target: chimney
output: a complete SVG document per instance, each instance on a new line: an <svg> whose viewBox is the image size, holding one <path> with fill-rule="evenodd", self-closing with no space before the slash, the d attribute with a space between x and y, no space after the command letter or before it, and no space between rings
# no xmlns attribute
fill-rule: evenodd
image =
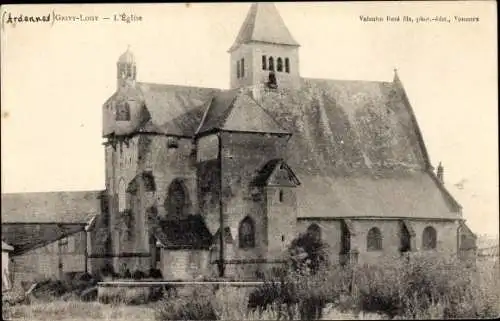
<svg viewBox="0 0 500 321"><path fill-rule="evenodd" d="M444 170L443 166L442 166L441 162L440 162L437 168L437 170L436 174L439 181L443 184L444 184L443 174Z"/></svg>

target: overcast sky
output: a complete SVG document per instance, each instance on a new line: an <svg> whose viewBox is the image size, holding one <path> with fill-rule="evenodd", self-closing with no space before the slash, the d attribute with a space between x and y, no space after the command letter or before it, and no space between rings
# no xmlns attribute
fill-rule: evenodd
<svg viewBox="0 0 500 321"><path fill-rule="evenodd" d="M17 192L104 189L104 157L101 134L101 105L116 89L116 59L130 44L138 60L138 81L225 88L229 85L229 49L249 9L250 3L206 4L128 5L67 5L11 6L3 9L14 14L46 14L54 10L55 14L109 17L122 13L142 16L142 21L128 24L102 20L94 23L57 22L53 25L33 24L4 25L2 32L1 80L2 84L2 192ZM280 3L276 5L292 34L300 44L300 72L303 77L391 81L396 67L417 117L433 166L442 160L445 170L445 184L464 207L464 215L472 229L478 233L498 233L498 179L496 2L451 2L399 3ZM477 16L481 21L474 23L417 23L362 22L359 15L376 16L455 16Z"/></svg>

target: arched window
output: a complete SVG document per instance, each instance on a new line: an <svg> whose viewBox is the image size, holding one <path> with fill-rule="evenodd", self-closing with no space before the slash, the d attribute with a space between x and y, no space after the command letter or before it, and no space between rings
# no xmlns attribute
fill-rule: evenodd
<svg viewBox="0 0 500 321"><path fill-rule="evenodd" d="M424 250L428 250L435 249L436 247L437 239L437 235L436 231L433 227L429 226L424 229L422 237L422 247Z"/></svg>
<svg viewBox="0 0 500 321"><path fill-rule="evenodd" d="M262 69L265 70L267 69L267 59L266 55L263 55L262 58Z"/></svg>
<svg viewBox="0 0 500 321"><path fill-rule="evenodd" d="M289 58L285 58L285 71L286 73L290 73L290 67Z"/></svg>
<svg viewBox="0 0 500 321"><path fill-rule="evenodd" d="M375 228L370 229L367 236L367 251L378 251L382 250L382 236L380 231L377 227L373 227Z"/></svg>
<svg viewBox="0 0 500 321"><path fill-rule="evenodd" d="M315 239L318 240L322 239L321 238L321 229L317 224L313 223L307 229L307 233Z"/></svg>
<svg viewBox="0 0 500 321"><path fill-rule="evenodd" d="M240 66L241 76L242 78L245 77L245 69L244 58L242 58L241 61L241 68Z"/></svg>
<svg viewBox="0 0 500 321"><path fill-rule="evenodd" d="M125 103L121 103L117 104L116 116L116 120L119 121L129 121L130 119L130 106L128 102L123 102Z"/></svg>
<svg viewBox="0 0 500 321"><path fill-rule="evenodd" d="M119 212L123 212L126 208L126 184L123 178L121 178L119 182L118 189L118 204Z"/></svg>
<svg viewBox="0 0 500 321"><path fill-rule="evenodd" d="M239 247L242 248L251 248L255 247L255 226L254 222L251 217L247 216L240 222L238 234L239 234Z"/></svg>
<svg viewBox="0 0 500 321"><path fill-rule="evenodd" d="M282 72L283 70L283 62L281 57L280 56L277 60L277 70L278 72Z"/></svg>
<svg viewBox="0 0 500 321"><path fill-rule="evenodd" d="M238 80L240 77L240 61L238 60L236 64L237 69L236 71Z"/></svg>
<svg viewBox="0 0 500 321"><path fill-rule="evenodd" d="M279 192L279 201L281 204L284 200L284 191L280 189Z"/></svg>
<svg viewBox="0 0 500 321"><path fill-rule="evenodd" d="M269 62L268 66L269 70L274 71L274 61L273 57L269 57Z"/></svg>
<svg viewBox="0 0 500 321"><path fill-rule="evenodd" d="M178 220L183 218L187 214L188 206L188 196L186 191L182 182L178 180L174 180L169 186L167 198L165 202L165 207L167 214L168 219Z"/></svg>

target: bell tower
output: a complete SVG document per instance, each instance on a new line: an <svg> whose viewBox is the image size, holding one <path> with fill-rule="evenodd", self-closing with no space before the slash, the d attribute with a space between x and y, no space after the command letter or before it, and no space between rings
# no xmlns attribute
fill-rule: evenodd
<svg viewBox="0 0 500 321"><path fill-rule="evenodd" d="M119 89L127 84L134 85L136 80L137 72L136 62L135 57L130 48L130 46L128 46L127 50L120 56L117 62L117 88Z"/></svg>
<svg viewBox="0 0 500 321"><path fill-rule="evenodd" d="M230 55L230 88L236 88L250 86L263 85L273 89L281 87L292 87L298 85L300 81L299 68L299 59L298 50L300 46L292 36L285 24L278 11L273 3L253 3L239 32L234 43L228 51Z"/></svg>

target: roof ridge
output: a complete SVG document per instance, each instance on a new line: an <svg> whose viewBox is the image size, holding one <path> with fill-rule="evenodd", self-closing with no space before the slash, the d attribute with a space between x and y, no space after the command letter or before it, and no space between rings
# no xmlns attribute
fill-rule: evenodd
<svg viewBox="0 0 500 321"><path fill-rule="evenodd" d="M180 88L200 89L214 90L221 91L227 91L230 89L226 89L211 87L205 87L201 86L185 85L166 83L144 82L138 82L135 84L140 85L153 86L157 86L170 87L177 88L182 87Z"/></svg>
<svg viewBox="0 0 500 321"><path fill-rule="evenodd" d="M392 84L392 81L371 80L353 79L343 79L323 78L303 77L301 77L301 79L307 81L307 80L320 81L329 81L348 82L356 82L371 83L375 83Z"/></svg>
<svg viewBox="0 0 500 321"><path fill-rule="evenodd" d="M204 123L209 110L210 110L211 107L214 99L214 96L212 96L208 102L208 105L204 112L204 113L200 122L194 134L194 136L198 135L198 134Z"/></svg>

